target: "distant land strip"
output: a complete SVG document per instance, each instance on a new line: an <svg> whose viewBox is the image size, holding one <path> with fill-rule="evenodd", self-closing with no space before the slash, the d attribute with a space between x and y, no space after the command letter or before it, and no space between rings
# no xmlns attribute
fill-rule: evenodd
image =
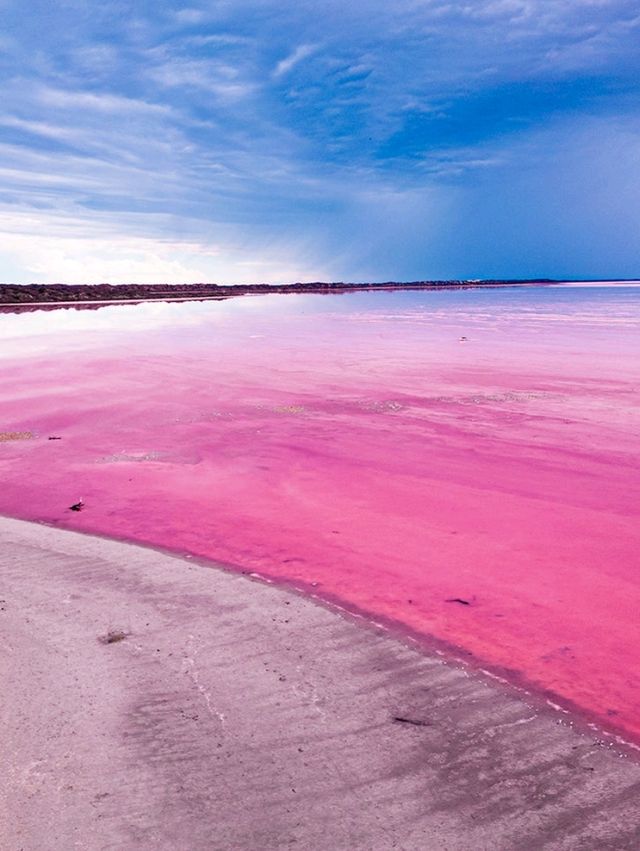
<svg viewBox="0 0 640 851"><path fill-rule="evenodd" d="M312 293L320 294L380 290L427 290L445 288L467 288L549 284L557 282L550 279L532 279L528 280L444 280L401 282L363 283L328 282L296 283L277 285L273 284L225 285L200 283L171 285L167 284L99 284L95 285L35 284L0 284L0 305L32 305L58 303L161 300L168 299L188 300L226 298L246 295Z"/></svg>

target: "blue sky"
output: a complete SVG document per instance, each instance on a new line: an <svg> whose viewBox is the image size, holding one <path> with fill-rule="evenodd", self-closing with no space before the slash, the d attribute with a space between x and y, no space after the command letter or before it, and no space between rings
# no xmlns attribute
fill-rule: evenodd
<svg viewBox="0 0 640 851"><path fill-rule="evenodd" d="M370 280L476 277L630 277L640 275L640 13L636 0L477 0L460 3L435 0L277 2L270 0L210 0L200 3L57 0L0 0L0 68L3 96L0 108L0 281L47 282Z"/></svg>

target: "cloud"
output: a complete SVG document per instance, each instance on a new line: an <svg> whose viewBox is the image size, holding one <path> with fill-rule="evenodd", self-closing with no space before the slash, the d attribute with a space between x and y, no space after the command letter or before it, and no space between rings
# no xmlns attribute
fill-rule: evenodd
<svg viewBox="0 0 640 851"><path fill-rule="evenodd" d="M293 280L315 280L319 270L327 279L332 276L331 264L306 256L303 245L282 244L248 239L220 228L219 238L206 237L201 228L199 238L177 239L170 234L166 221L149 222L147 217L129 215L124 222L117 216L96 214L81 218L54 215L49 210L29 213L0 214L0 267L22 269L23 282L42 283L145 283L162 282L171 284L197 282L238 283L268 282L280 283ZM4 282L17 282L5 274L0 279Z"/></svg>
<svg viewBox="0 0 640 851"><path fill-rule="evenodd" d="M190 8L186 7L177 11L175 14L175 20L181 24L192 25L200 23L206 19L206 14L203 10L195 8Z"/></svg>
<svg viewBox="0 0 640 851"><path fill-rule="evenodd" d="M102 113L166 113L172 110L167 104L151 103L147 101L114 94L77 90L73 91L43 86L36 93L36 98L43 106L68 110L83 110L96 111Z"/></svg>
<svg viewBox="0 0 640 851"><path fill-rule="evenodd" d="M257 87L256 83L240 79L238 70L232 66L223 62L204 60L194 60L178 58L169 58L146 70L148 76L163 87L189 87L202 89L225 99L243 98L254 92Z"/></svg>
<svg viewBox="0 0 640 851"><path fill-rule="evenodd" d="M28 17L17 0L3 0L7 35L0 44L3 103L0 113L0 220L17 241L3 240L4 271L12 276L79 275L156 275L247 279L248 270L265 280L299 277L477 276L489 267L486 251L510 274L525 266L522 248L539 238L539 263L560 261L548 224L559 179L557 161L573 174L572 155L585 173L607 173L611 197L603 189L597 196L621 235L615 255L598 236L607 227L572 183L566 216L580 222L587 242L620 268L634 259L630 227L636 209L625 184L637 189L631 143L638 114L637 42L640 20L634 0L489 0L457 5L446 0L363 0L352 5L336 0L290 4L267 0L241 0L177 5L171 0L139 0L134 17L124 13L121 0L64 3L52 16L38 0ZM566 263L584 264L575 233L571 230ZM607 139L607 151L583 142L587 125ZM511 220L526 222L526 233L507 227L497 198L512 209ZM18 235L6 222L16 215L25 226ZM509 234L496 247L494 233ZM522 187L513 198L509 186Z"/></svg>
<svg viewBox="0 0 640 851"><path fill-rule="evenodd" d="M311 44L303 44L299 46L285 58L278 62L273 72L273 77L277 79L282 77L289 73L292 69L302 61L315 53L319 50L319 46Z"/></svg>

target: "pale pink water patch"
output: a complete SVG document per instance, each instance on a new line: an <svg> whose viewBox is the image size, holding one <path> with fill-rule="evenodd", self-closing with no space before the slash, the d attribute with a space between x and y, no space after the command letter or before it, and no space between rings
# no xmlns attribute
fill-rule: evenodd
<svg viewBox="0 0 640 851"><path fill-rule="evenodd" d="M0 438L0 512L188 552L303 585L314 592L463 649L485 666L506 670L639 742L638 686L640 589L640 479L637 452L640 429L640 290L553 290L251 298L218 304L147 305L0 317ZM86 507L76 514L67 508L82 497Z"/></svg>

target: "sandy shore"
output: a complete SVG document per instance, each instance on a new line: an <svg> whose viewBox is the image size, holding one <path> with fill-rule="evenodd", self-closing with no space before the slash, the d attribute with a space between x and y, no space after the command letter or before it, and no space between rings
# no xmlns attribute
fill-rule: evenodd
<svg viewBox="0 0 640 851"><path fill-rule="evenodd" d="M4 518L0 522L0 628L2 632L2 755L0 846L7 849L173 849L405 849L634 849L640 846L640 765L572 728L553 711L529 704L519 693L414 650L369 625L346 618L281 589L146 549Z"/></svg>

